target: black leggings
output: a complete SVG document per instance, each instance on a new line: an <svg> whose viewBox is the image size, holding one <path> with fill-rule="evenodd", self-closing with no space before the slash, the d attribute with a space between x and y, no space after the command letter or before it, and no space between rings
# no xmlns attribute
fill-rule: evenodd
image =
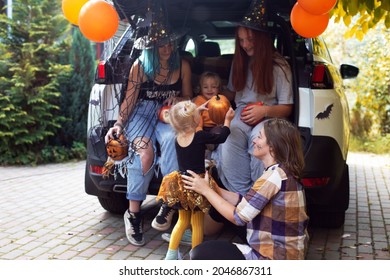
<svg viewBox="0 0 390 280"><path fill-rule="evenodd" d="M227 241L223 240L210 240L202 243L197 246L191 250L190 255L190 260L245 260L244 256L238 248L233 244Z"/></svg>

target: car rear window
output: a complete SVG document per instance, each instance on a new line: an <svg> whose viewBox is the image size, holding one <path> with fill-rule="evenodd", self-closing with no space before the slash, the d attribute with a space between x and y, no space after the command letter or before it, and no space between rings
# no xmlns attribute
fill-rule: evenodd
<svg viewBox="0 0 390 280"><path fill-rule="evenodd" d="M207 40L205 41L210 41L218 43L220 47L221 51L221 55L228 54L233 54L235 49L235 39L233 38L231 39L225 39L211 40Z"/></svg>
<svg viewBox="0 0 390 280"><path fill-rule="evenodd" d="M326 59L328 61L332 62L332 60L327 48L327 47L324 41L321 37L317 37L312 39L313 45L313 54L321 57Z"/></svg>

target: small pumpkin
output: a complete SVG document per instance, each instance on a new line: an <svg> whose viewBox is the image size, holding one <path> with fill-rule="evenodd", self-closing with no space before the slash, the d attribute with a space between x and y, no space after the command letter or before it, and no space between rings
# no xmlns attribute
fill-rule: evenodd
<svg viewBox="0 0 390 280"><path fill-rule="evenodd" d="M207 105L209 116L211 120L217 124L223 124L225 119L226 114L231 106L231 105L228 99L223 95L217 94L217 95L212 97Z"/></svg>
<svg viewBox="0 0 390 280"><path fill-rule="evenodd" d="M159 110L158 115L160 121L164 123L169 123L169 111L171 107L170 105L166 105L162 106Z"/></svg>
<svg viewBox="0 0 390 280"><path fill-rule="evenodd" d="M260 101L258 102L250 103L245 106L242 111L243 112L247 111L250 108L254 106L263 106L264 104L264 103ZM261 118L259 121L252 125L254 126L261 122L262 120Z"/></svg>
<svg viewBox="0 0 390 280"><path fill-rule="evenodd" d="M116 161L121 160L127 156L128 152L128 142L126 138L123 134L120 134L120 136L115 138L111 138L109 141L106 146L106 150L108 155L112 160Z"/></svg>

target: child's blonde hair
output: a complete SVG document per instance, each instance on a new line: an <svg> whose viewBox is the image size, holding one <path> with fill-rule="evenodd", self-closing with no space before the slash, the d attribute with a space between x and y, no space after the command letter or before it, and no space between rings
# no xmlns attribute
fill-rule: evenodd
<svg viewBox="0 0 390 280"><path fill-rule="evenodd" d="M176 104L170 109L169 118L170 123L177 133L184 131L191 130L195 130L199 123L200 119L200 114L197 105L191 101L181 101Z"/></svg>
<svg viewBox="0 0 390 280"><path fill-rule="evenodd" d="M203 81L208 78L216 80L218 84L218 90L221 91L222 86L222 82L220 77L217 73L208 71L202 73L199 79L199 83L200 91L201 93Z"/></svg>

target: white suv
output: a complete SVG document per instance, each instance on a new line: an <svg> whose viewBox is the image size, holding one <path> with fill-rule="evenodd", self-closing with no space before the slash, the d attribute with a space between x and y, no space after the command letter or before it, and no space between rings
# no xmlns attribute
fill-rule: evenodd
<svg viewBox="0 0 390 280"><path fill-rule="evenodd" d="M305 158L305 168L302 182L305 187L311 226L338 227L344 223L344 215L349 203L349 175L346 160L348 151L349 131L349 110L341 79L356 77L359 71L356 67L344 64L339 67L334 65L322 37L306 39L296 34L291 27L289 16L291 9L295 2L290 0L268 0L269 26L272 30L276 48L290 63L293 76L294 110L290 120L299 127L302 136ZM88 132L88 153L85 177L85 189L88 194L97 196L102 206L110 212L123 214L128 205L125 195L126 191L126 180L120 177L102 180L102 167L107 159L104 142L104 135L117 119L118 110L124 88L122 85L132 63L139 54L132 46L137 33L135 24L128 24L128 28L123 33L113 50L104 55L96 70L96 83L92 88L89 107ZM192 66L194 93L198 77L204 70L217 71L225 83L228 78L234 47L234 37L235 23L241 20L251 1L221 0L165 0L172 27L186 27L190 29L179 45L180 51ZM142 10L142 3L137 6L133 1L113 0L118 12L123 17L134 18L134 10ZM162 176L156 176L150 186L150 193L156 194ZM113 42L106 42L109 47Z"/></svg>

